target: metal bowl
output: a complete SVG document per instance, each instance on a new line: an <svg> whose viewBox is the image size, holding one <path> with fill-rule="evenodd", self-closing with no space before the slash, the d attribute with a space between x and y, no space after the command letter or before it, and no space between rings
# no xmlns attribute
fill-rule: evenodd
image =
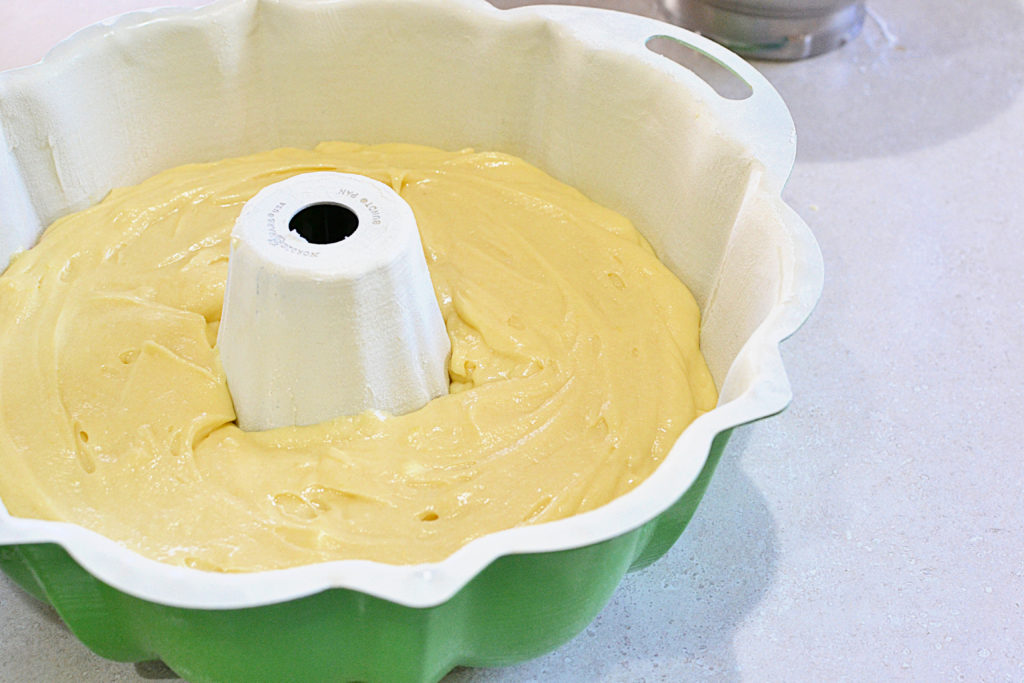
<svg viewBox="0 0 1024 683"><path fill-rule="evenodd" d="M795 60L813 56L833 50L855 38L861 30L866 12L863 0L664 0L667 13L680 24L714 39L746 57L775 60Z"/></svg>

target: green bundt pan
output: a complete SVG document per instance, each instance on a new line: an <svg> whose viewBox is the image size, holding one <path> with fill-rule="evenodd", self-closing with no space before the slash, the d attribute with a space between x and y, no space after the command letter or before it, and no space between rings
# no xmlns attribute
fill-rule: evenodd
<svg viewBox="0 0 1024 683"><path fill-rule="evenodd" d="M41 64L0 74L0 268L57 217L96 203L113 187L134 184L164 168L286 146L310 147L323 140L415 142L445 148L495 149L518 155L632 219L671 269L690 287L702 309L702 347L720 391L719 405L687 428L655 474L631 492L594 511L552 523L503 531L475 540L442 562L411 567L343 560L270 572L228 575L175 567L144 558L78 525L12 517L0 505L0 567L29 593L53 605L79 639L103 657L131 661L159 658L190 681L434 681L458 665L491 666L515 663L554 649L581 631L607 602L625 573L653 562L674 543L693 514L733 427L782 411L791 395L777 346L808 317L823 284L820 251L805 224L780 198L796 151L791 117L778 95L754 69L725 49L684 30L645 18L592 8L539 6L500 11L480 0L223 0L202 9L133 13L84 30L55 48ZM648 49L650 38L678 41L718 62L751 87L746 100L726 100L692 72Z"/></svg>

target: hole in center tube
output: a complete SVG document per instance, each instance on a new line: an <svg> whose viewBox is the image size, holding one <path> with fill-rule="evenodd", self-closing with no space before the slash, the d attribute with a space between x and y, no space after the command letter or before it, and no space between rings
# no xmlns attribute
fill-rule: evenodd
<svg viewBox="0 0 1024 683"><path fill-rule="evenodd" d="M350 209L343 205L328 203L317 203L304 208L295 214L289 221L289 228L311 244L330 244L339 242L351 236L357 230L359 223L358 216Z"/></svg>

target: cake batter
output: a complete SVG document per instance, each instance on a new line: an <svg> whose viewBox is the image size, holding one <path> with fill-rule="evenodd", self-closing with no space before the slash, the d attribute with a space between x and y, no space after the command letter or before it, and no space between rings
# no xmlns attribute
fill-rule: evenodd
<svg viewBox="0 0 1024 683"><path fill-rule="evenodd" d="M655 470L686 425L716 404L716 390L698 347L699 311L689 291L659 260L630 222L519 159L498 153L455 152L398 144L370 146L331 142L310 150L286 149L165 171L133 187L115 190L98 205L54 222L36 247L18 256L0 279L0 495L12 515L75 522L156 560L210 570L255 571L351 557L401 564L441 560L475 537L502 529L554 520L598 507L630 490ZM450 393L402 417L369 412L308 426L245 433L238 428L216 346L232 227L244 203L263 187L295 174L319 170L362 174L391 185L413 208L451 344Z"/></svg>

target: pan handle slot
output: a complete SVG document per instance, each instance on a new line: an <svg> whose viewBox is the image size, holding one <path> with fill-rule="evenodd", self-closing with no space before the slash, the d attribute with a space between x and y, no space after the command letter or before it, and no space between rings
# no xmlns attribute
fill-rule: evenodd
<svg viewBox="0 0 1024 683"><path fill-rule="evenodd" d="M690 70L711 86L719 96L731 100L745 100L753 95L753 87L737 73L707 53L695 46L667 35L655 35L648 39L645 44L648 49L655 53L665 57Z"/></svg>

